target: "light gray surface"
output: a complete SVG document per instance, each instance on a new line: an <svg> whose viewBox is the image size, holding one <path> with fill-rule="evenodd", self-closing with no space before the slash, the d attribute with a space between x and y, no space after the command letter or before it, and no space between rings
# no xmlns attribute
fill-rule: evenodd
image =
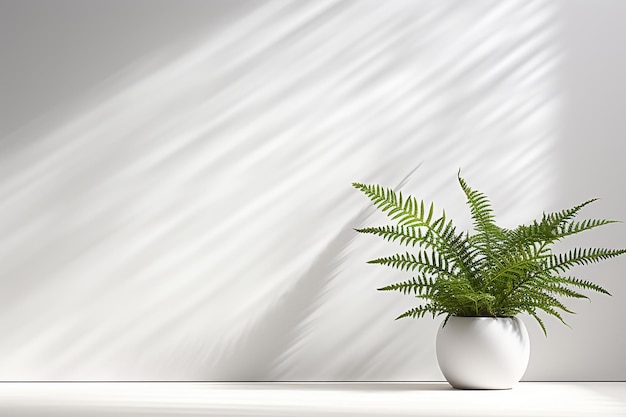
<svg viewBox="0 0 626 417"><path fill-rule="evenodd" d="M0 413L16 417L53 416L171 416L192 415L215 416L308 416L446 416L526 416L549 417L555 416L582 417L594 416L615 417L626 415L626 383L522 383L510 390L462 391L452 389L447 383L319 383L294 384L290 383L224 384L186 383L1 383L0 388Z"/></svg>
<svg viewBox="0 0 626 417"><path fill-rule="evenodd" d="M441 380L434 356L434 337L439 321L392 321L413 302L410 298L375 292L376 287L407 276L364 264L365 260L397 250L354 233L351 228L382 221L349 185L353 181L403 185L403 191L436 201L463 228L469 224L455 175L460 166L467 180L491 196L501 222L510 226L598 195L604 199L586 213L626 220L624 149L625 68L626 4L618 1L332 2L57 1L0 1L0 380ZM625 380L626 331L621 319L626 298L625 258L580 271L580 276L604 284L615 296L570 304L579 314L569 318L573 331L550 320L548 340L530 320L532 351L527 380ZM581 244L626 248L623 224L585 237Z"/></svg>

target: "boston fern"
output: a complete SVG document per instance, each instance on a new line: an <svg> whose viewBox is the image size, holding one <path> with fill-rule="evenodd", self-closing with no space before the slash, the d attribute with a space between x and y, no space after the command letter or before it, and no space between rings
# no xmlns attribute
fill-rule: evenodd
<svg viewBox="0 0 626 417"><path fill-rule="evenodd" d="M389 241L397 241L413 250L368 261L372 264L379 264L416 273L411 279L379 288L383 291L396 291L414 295L421 300L420 304L400 315L397 319L407 317L419 318L427 314L453 316L514 317L521 312L535 317L545 334L547 329L538 314L540 310L557 318L566 325L560 312L573 313L561 301L562 297L589 298L579 291L590 290L610 295L602 286L564 274L571 268L612 258L625 253L626 249L577 248L561 254L554 254L550 246L568 236L615 222L602 219L574 220L580 210L597 199L592 199L566 210L547 214L529 224L510 229L497 226L489 199L482 193L469 187L459 172L458 180L467 200L473 221L474 233L458 232L452 221L446 218L445 212L436 215L433 205L380 186L353 183L354 187L361 191L397 224L356 229L360 233L377 235Z"/></svg>

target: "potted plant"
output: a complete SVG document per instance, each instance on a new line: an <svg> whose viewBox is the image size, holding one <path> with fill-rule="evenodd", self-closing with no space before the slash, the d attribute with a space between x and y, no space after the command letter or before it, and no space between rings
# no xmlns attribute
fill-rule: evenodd
<svg viewBox="0 0 626 417"><path fill-rule="evenodd" d="M443 374L453 387L464 389L509 389L521 378L528 364L529 352L528 332L518 315L524 312L535 318L547 336L546 328L539 314L543 312L565 323L561 313L573 313L562 302L563 297L589 298L580 291L589 290L611 295L600 285L564 274L573 267L592 263L622 255L626 249L577 248L558 254L552 252L552 245L566 237L616 221L601 219L574 220L579 211L597 199L591 199L569 209L543 215L540 220L511 229L497 226L489 199L482 193L469 187L458 171L458 180L467 200L473 222L474 232L458 231L444 213L436 214L434 205L379 185L353 184L394 221L393 225L355 229L361 233L371 234L411 247L410 251L372 260L367 263L383 265L415 273L410 279L381 287L380 291L397 291L415 296L420 301L418 305L400 315L396 319L445 315L437 335L436 348L438 362Z"/></svg>

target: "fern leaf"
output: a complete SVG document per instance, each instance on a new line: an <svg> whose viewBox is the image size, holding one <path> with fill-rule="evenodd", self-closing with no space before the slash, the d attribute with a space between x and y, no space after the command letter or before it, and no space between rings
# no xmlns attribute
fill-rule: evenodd
<svg viewBox="0 0 626 417"><path fill-rule="evenodd" d="M626 253L626 249L615 249L593 248L583 249L579 248L575 248L564 254L553 255L547 259L549 260L545 271L551 271L564 272L576 265L585 265L598 262L607 259L615 257L620 255Z"/></svg>
<svg viewBox="0 0 626 417"><path fill-rule="evenodd" d="M545 335L547 336L547 331L544 323L541 318L537 314L537 309L541 310L547 314L552 316L558 319L562 323L567 326L570 327L568 323L564 320L561 314L549 303L543 300L539 300L534 298L528 298L524 300L522 311L527 313L534 317L541 327Z"/></svg>
<svg viewBox="0 0 626 417"><path fill-rule="evenodd" d="M521 225L512 230L508 230L502 229L506 236L506 240L510 247L522 247L526 245L539 244L549 244L561 239L564 237L607 224L615 223L617 221L609 220L589 220L581 222L571 222L581 209L598 200L595 198L586 201L571 208L548 214L544 213L540 221L535 221L529 225Z"/></svg>
<svg viewBox="0 0 626 417"><path fill-rule="evenodd" d="M554 316L555 317L563 324L571 328L571 326L566 322L558 311L550 305L546 304L547 305L538 306L538 308L550 315Z"/></svg>
<svg viewBox="0 0 626 417"><path fill-rule="evenodd" d="M597 200L591 199L566 210L546 214L529 224L510 229L497 226L493 209L486 195L471 188L458 172L457 176L471 212L475 233L459 232L443 210L438 216L432 204L378 185L352 184L371 200L374 205L385 213L394 221L395 225L354 229L358 232L375 235L386 240L419 249L413 253L407 252L372 260L368 263L384 265L402 270L416 272L417 276L405 281L387 285L378 289L382 291L396 291L416 296L421 304L400 315L397 319L408 317L419 318L427 314L445 314L444 326L450 316L476 316L513 317L521 313L527 313L537 321L546 336L546 327L539 313L553 316L565 324L562 313L574 313L561 301L564 297L581 299L587 297L582 290L590 290L610 295L606 289L592 282L570 277L562 277L562 273L575 266L590 264L625 254L626 249L578 248L562 254L552 254L551 245L565 237L617 221L600 219L575 220L580 210Z"/></svg>
<svg viewBox="0 0 626 417"><path fill-rule="evenodd" d="M396 254L388 257L378 258L367 262L370 264L379 264L407 271L417 271L422 273L437 274L441 274L453 276L456 270L453 264L451 264L440 255L432 252L419 251L416 255L407 252L403 254Z"/></svg>
<svg viewBox="0 0 626 417"><path fill-rule="evenodd" d="M460 169L457 176L462 189L466 196L475 228L478 231L484 233L488 236L493 235L497 235L499 232L499 228L495 223L495 216L490 202L486 195L479 191L472 189L460 175Z"/></svg>
<svg viewBox="0 0 626 417"><path fill-rule="evenodd" d="M574 218L581 209L590 204L598 200L597 198L593 198L586 201L571 208L567 209L557 212L546 214L544 213L541 224L548 227L552 229L560 225L568 222Z"/></svg>
<svg viewBox="0 0 626 417"><path fill-rule="evenodd" d="M602 226L614 223L619 223L615 220L597 219L588 219L578 222L574 222L563 224L556 228L555 235L557 238L561 238L572 235L577 234L583 231L590 230Z"/></svg>
<svg viewBox="0 0 626 417"><path fill-rule="evenodd" d="M432 228L431 222L425 222L433 215L429 213L434 210L432 202L427 214L423 200L419 203L415 197L409 197L405 199L399 198L395 191L389 188L384 188L379 185L369 185L358 183L353 183L353 186L363 192L379 209L387 214L392 220L396 220L398 224L411 227L423 227Z"/></svg>
<svg viewBox="0 0 626 417"><path fill-rule="evenodd" d="M427 289L432 288L434 284L434 280L429 277L415 277L410 280L398 283L388 285L377 290L382 291L399 291L404 294L408 294L413 293L417 295L422 294L426 288Z"/></svg>
<svg viewBox="0 0 626 417"><path fill-rule="evenodd" d="M611 296L610 292L604 288L597 284L595 284L589 281L578 279L574 277L554 277L555 282L558 282L564 284L569 285L588 290L592 290L601 293Z"/></svg>
<svg viewBox="0 0 626 417"><path fill-rule="evenodd" d="M544 306L548 306L553 309L557 308L565 312L571 314L575 313L568 308L559 300L553 296L545 292L543 288L535 288L531 293L531 298L535 300L540 308L544 308Z"/></svg>
<svg viewBox="0 0 626 417"><path fill-rule="evenodd" d="M455 263L459 268L461 274L467 278L473 275L467 265L472 261L466 257L468 252L467 247L468 245L462 234L457 235L452 221L447 221L444 211L437 219L433 220L434 207L432 203L426 208L424 201L419 201L414 197L401 198L394 190L376 185L368 185L354 182L353 186L362 192L371 200L373 204L401 226L416 228L425 228L423 242L435 249L444 257Z"/></svg>
<svg viewBox="0 0 626 417"><path fill-rule="evenodd" d="M431 313L433 318L437 315L441 314L440 310L436 306L432 304L426 304L426 305L415 307L409 310L398 316L395 320L399 320L399 319L408 317L415 318L420 318L425 316L426 314Z"/></svg>
<svg viewBox="0 0 626 417"><path fill-rule="evenodd" d="M536 310L534 309L528 309L527 312L537 321L541 328L545 336L547 337L547 330L543 321L536 313Z"/></svg>
<svg viewBox="0 0 626 417"><path fill-rule="evenodd" d="M581 293L571 289L565 286L554 283L542 283L541 287L545 292L561 296L573 298L585 299L589 299L589 297Z"/></svg>
<svg viewBox="0 0 626 417"><path fill-rule="evenodd" d="M354 230L360 233L377 235L388 241L396 241L399 239L400 244L408 246L414 246L421 242L425 242L426 240L421 230L413 228L401 226L382 226L378 227L373 227L356 229Z"/></svg>

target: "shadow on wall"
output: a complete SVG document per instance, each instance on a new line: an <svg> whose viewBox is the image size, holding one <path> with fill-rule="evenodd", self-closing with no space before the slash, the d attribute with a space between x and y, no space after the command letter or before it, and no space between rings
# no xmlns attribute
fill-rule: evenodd
<svg viewBox="0 0 626 417"><path fill-rule="evenodd" d="M207 359L213 362L210 376L204 379L247 381L294 379L294 371L297 379L307 380L314 369L325 369L330 358L317 357L307 362L309 371L305 373L293 366L290 358L298 355L298 347L309 333L308 328L315 325L315 321L311 319L319 308L331 294L327 293L330 281L336 277L344 268L350 253L348 249L355 236L355 231L349 227L343 227L338 233L326 246L308 269L295 280L270 309L252 318L253 323L236 339L227 346L219 353L208 352ZM338 364L339 372L348 380L359 377L359 372L365 372L368 367L384 349L388 341L382 338L375 344L367 346L369 361L361 363L358 370L344 369ZM374 207L369 207L360 211L348 224L360 228L374 213ZM356 337L355 333L366 331L362 327L354 328L346 327L342 338L347 344ZM397 190L405 185L417 167L396 186Z"/></svg>
<svg viewBox="0 0 626 417"><path fill-rule="evenodd" d="M442 378L435 363L433 337L438 322L392 322L408 301L377 294L381 271L363 263L381 249L354 243L352 229L367 216L364 202L349 185L354 181L396 185L404 174L423 161L415 180L406 182L406 191L437 202L453 219L467 217L455 178L458 168L491 196L504 224L532 219L549 196L553 148L553 114L557 105L552 73L558 59L553 41L555 9L540 1L477 2L459 6L458 2L305 2L269 1L233 16L202 43L170 60L160 55L138 63L102 87L97 103L62 111L2 139L6 150L0 154L0 330L0 378L14 380L434 380Z"/></svg>

